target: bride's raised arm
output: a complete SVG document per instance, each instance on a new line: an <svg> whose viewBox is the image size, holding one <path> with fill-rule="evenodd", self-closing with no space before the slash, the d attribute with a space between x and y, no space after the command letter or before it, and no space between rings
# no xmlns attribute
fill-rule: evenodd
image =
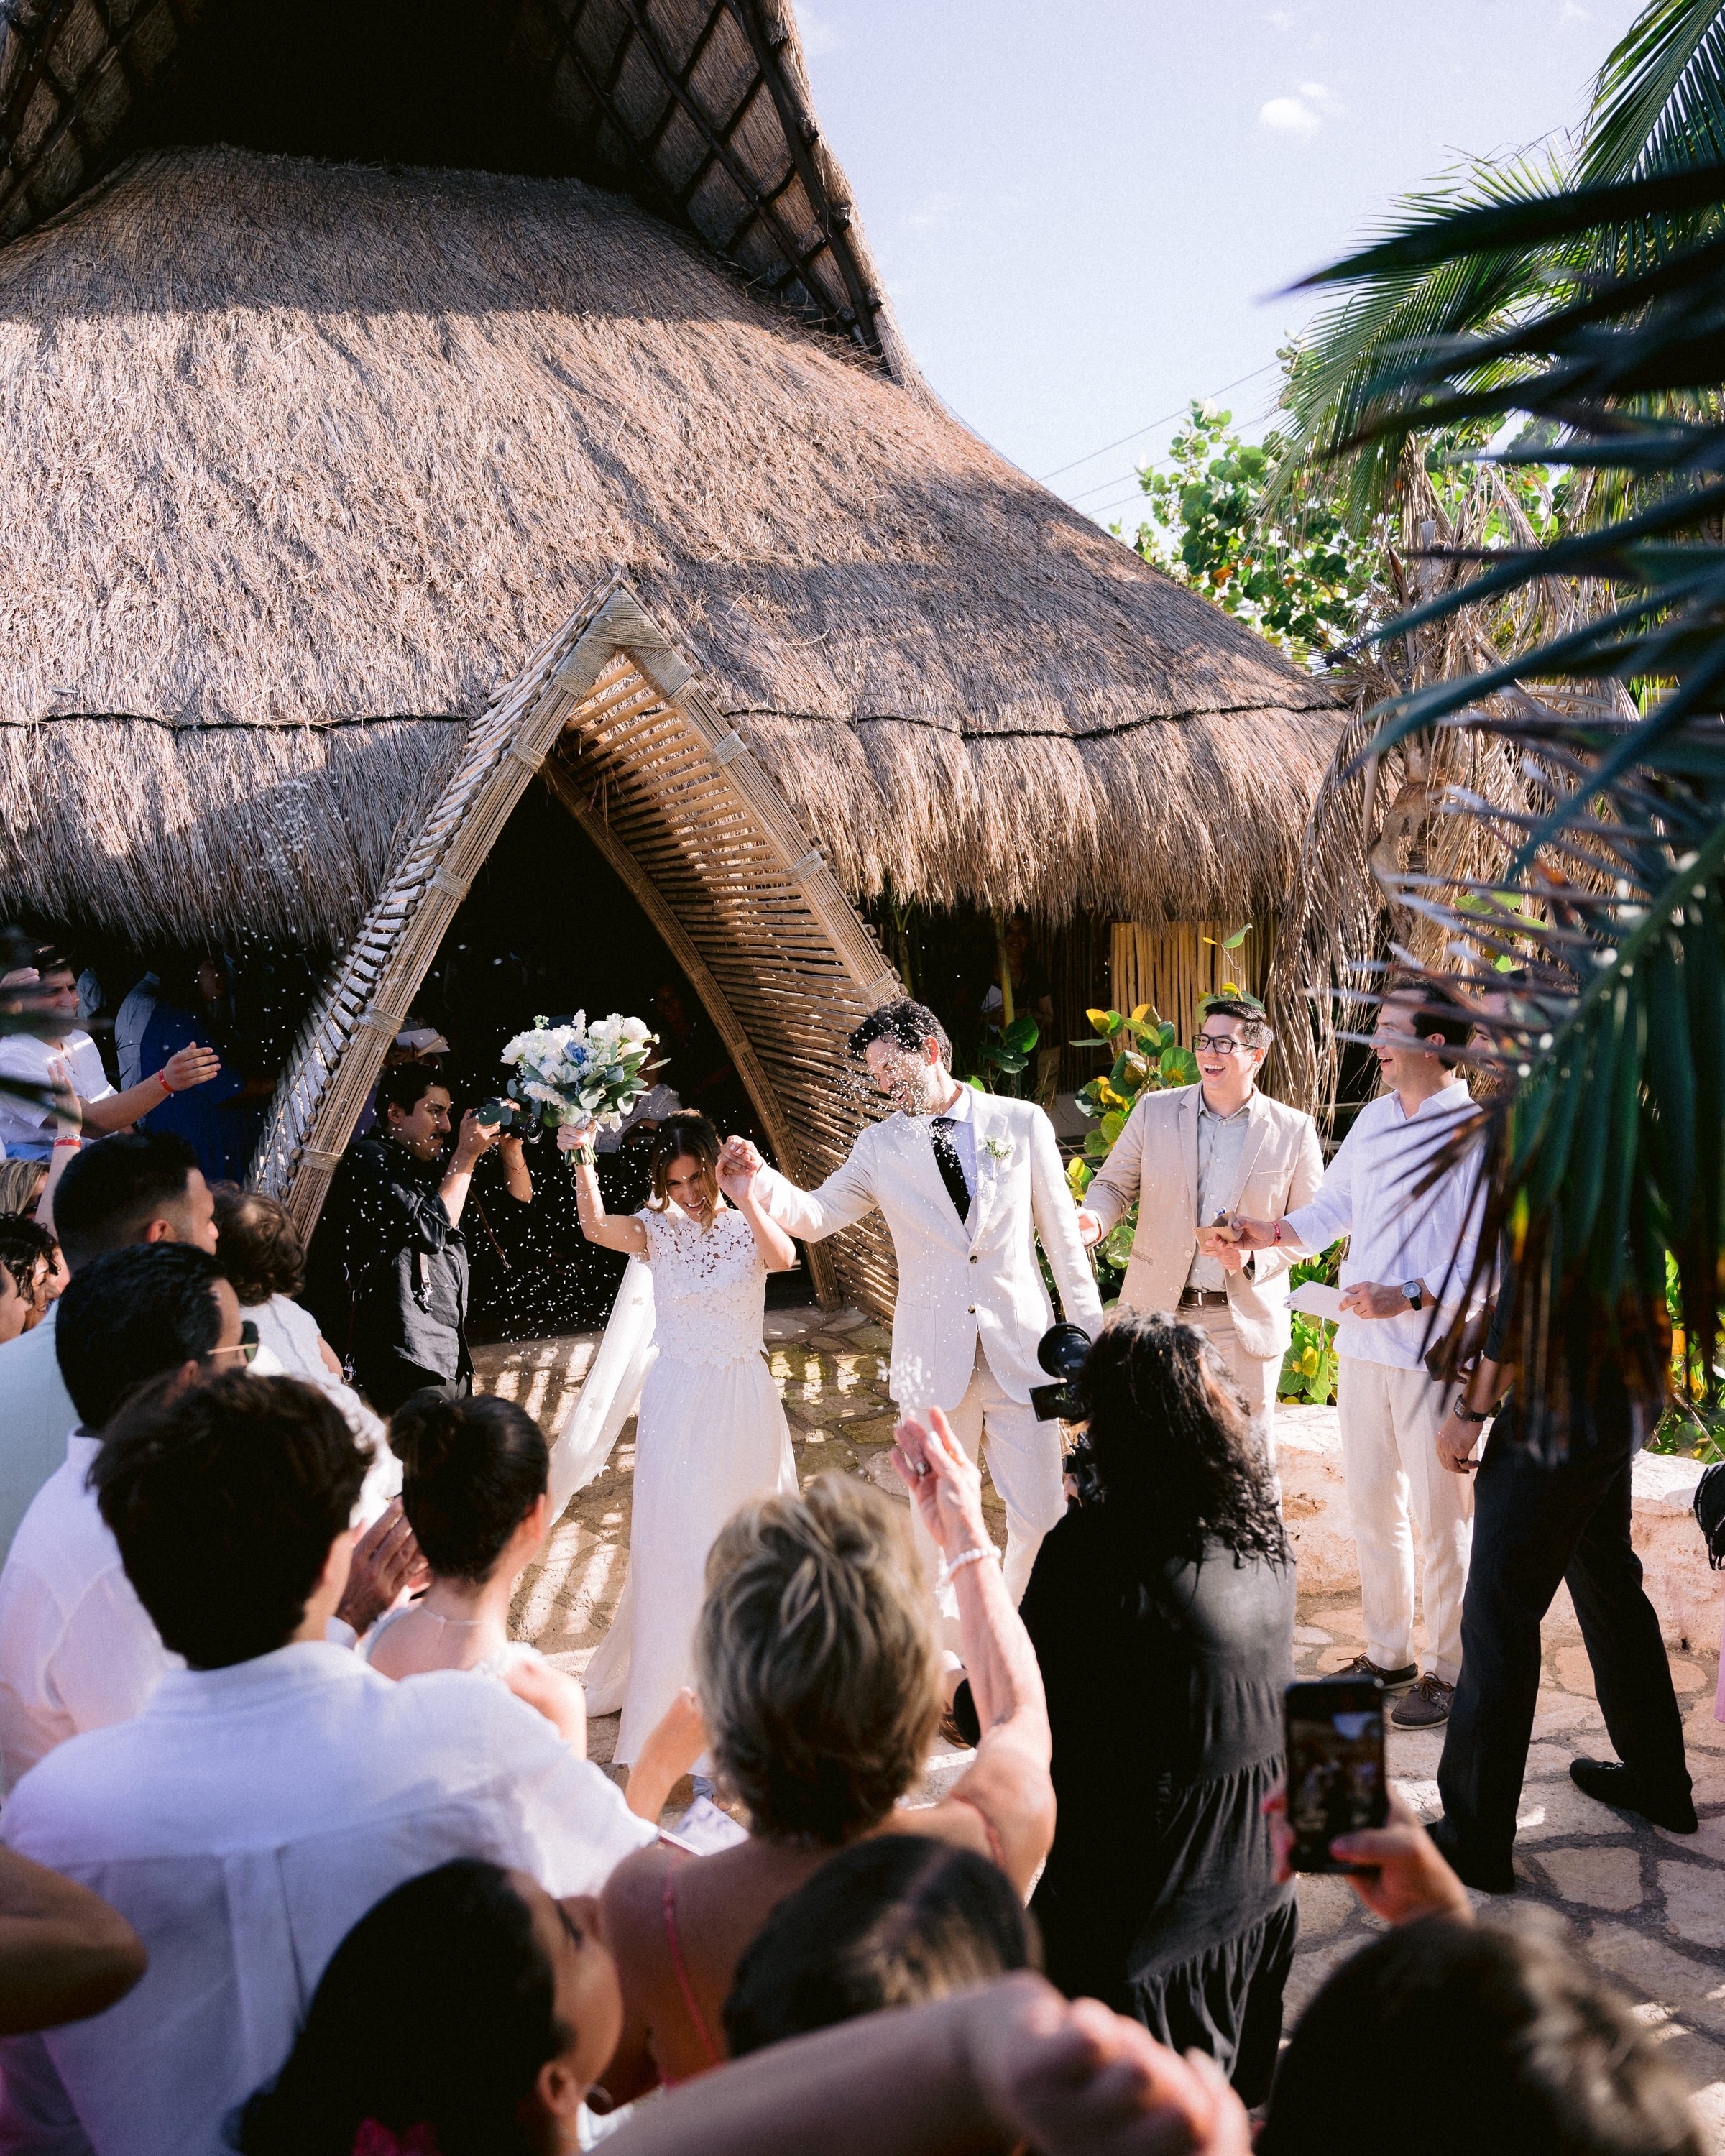
<svg viewBox="0 0 1725 2156"><path fill-rule="evenodd" d="M585 1239L594 1244L644 1259L649 1254L645 1227L634 1214L611 1215L607 1212L596 1168L593 1148L594 1125L588 1123L578 1126L560 1125L556 1134L558 1149L572 1156L576 1180L579 1221Z"/></svg>
<svg viewBox="0 0 1725 2156"><path fill-rule="evenodd" d="M738 1142L731 1140L726 1155L721 1156L719 1180L724 1194L749 1223L768 1272L794 1270L798 1261L794 1244L787 1231L768 1213L762 1200L757 1170L737 1159L729 1149Z"/></svg>

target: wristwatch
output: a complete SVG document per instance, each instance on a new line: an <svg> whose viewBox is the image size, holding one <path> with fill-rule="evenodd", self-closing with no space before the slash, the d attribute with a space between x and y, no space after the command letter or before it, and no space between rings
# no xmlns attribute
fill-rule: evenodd
<svg viewBox="0 0 1725 2156"><path fill-rule="evenodd" d="M1491 1419L1489 1411L1476 1412L1469 1409L1462 1399L1458 1399L1453 1411L1456 1419L1474 1425L1483 1424Z"/></svg>
<svg viewBox="0 0 1725 2156"><path fill-rule="evenodd" d="M1423 1307L1423 1289L1420 1281L1417 1279L1402 1283L1401 1290L1412 1311L1418 1312Z"/></svg>

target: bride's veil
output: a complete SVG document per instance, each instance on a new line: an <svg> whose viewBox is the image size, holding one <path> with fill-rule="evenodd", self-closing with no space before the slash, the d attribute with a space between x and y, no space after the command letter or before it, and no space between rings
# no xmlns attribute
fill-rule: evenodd
<svg viewBox="0 0 1725 2156"><path fill-rule="evenodd" d="M575 1494L603 1468L624 1424L637 1405L644 1381L655 1354L654 1294L650 1266L640 1259L630 1257L602 1340L578 1394L555 1435L551 1450L549 1480L550 1517L556 1522Z"/></svg>

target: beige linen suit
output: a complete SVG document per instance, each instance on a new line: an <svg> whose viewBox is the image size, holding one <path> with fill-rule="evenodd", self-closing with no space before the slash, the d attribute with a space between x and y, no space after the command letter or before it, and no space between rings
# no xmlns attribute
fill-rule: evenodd
<svg viewBox="0 0 1725 2156"><path fill-rule="evenodd" d="M1120 1299L1121 1307L1173 1311L1180 1302L1198 1247L1199 1085L1147 1094L1140 1098L1082 1202L1108 1232L1135 1201L1140 1209L1130 1263ZM1293 1260L1285 1250L1252 1253L1241 1270L1226 1275L1227 1309L1214 1305L1187 1312L1209 1332L1245 1394L1274 1457L1272 1416L1277 1378L1291 1337L1286 1276ZM1245 1106L1249 1122L1228 1209L1254 1219L1274 1219L1308 1202L1323 1181L1322 1158L1312 1117L1254 1090Z"/></svg>

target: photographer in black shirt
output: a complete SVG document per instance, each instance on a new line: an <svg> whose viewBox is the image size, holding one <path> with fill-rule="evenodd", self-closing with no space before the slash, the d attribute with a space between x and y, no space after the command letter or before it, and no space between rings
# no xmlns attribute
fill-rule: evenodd
<svg viewBox="0 0 1725 2156"><path fill-rule="evenodd" d="M501 1139L507 1179L519 1198L532 1194L519 1138L466 1112L446 1165L443 1158L451 1132L452 1096L434 1066L410 1061L383 1072L377 1092L377 1123L372 1135L354 1141L341 1162L312 1246L306 1296L327 1338L345 1352L358 1383L379 1413L388 1415L413 1393L429 1386L455 1396L470 1393L472 1365L465 1332L469 1299L469 1258L460 1224L475 1163Z"/></svg>

